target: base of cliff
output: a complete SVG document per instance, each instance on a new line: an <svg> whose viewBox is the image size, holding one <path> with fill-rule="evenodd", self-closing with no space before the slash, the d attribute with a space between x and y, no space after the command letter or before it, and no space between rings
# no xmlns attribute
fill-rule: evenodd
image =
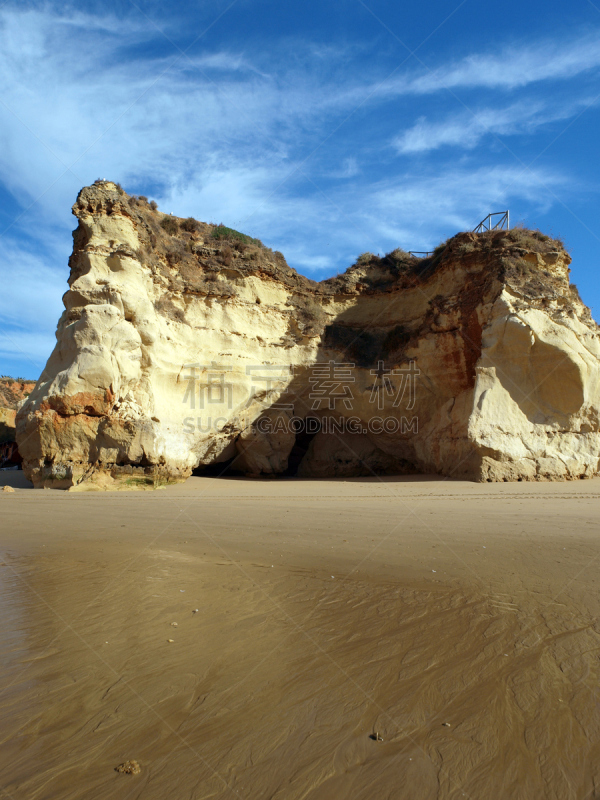
<svg viewBox="0 0 600 800"><path fill-rule="evenodd" d="M184 482L191 475L191 470L175 471L160 466L114 465L88 464L68 462L39 466L23 464L24 473L36 489L56 489L70 491L146 490L158 489Z"/></svg>

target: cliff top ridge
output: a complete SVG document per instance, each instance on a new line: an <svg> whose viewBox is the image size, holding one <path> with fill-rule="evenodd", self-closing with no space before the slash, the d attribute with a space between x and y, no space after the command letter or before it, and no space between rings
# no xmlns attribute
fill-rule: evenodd
<svg viewBox="0 0 600 800"><path fill-rule="evenodd" d="M535 230L522 227L478 233L461 231L438 246L429 257L419 259L398 247L383 256L365 252L342 273L318 282L301 275L288 265L283 254L266 246L259 240L222 224L206 223L190 217L183 218L161 212L156 203L146 197L127 194L118 183L102 180L81 189L72 212L79 218L89 214L123 214L133 221L142 245L134 255L155 273L165 279L170 290L193 294L225 296L235 295L235 286L229 281L254 275L280 282L299 294L322 295L350 295L389 292L425 284L438 270L460 263L466 270L486 268L536 306L561 296L563 306L572 300L578 307L582 305L575 286L569 286L568 276L571 259L562 241ZM71 264L76 263L78 251L86 245L85 230L80 227L74 232L75 246Z"/></svg>

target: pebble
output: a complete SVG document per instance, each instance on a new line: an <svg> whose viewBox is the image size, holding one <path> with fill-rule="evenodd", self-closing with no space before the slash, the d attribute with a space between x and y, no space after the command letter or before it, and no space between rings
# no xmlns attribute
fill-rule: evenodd
<svg viewBox="0 0 600 800"><path fill-rule="evenodd" d="M451 727L451 723L447 722L442 723L442 725L446 727Z"/></svg>
<svg viewBox="0 0 600 800"><path fill-rule="evenodd" d="M13 487L6 485L3 487L3 491L5 492L14 493L15 491Z"/></svg>
<svg viewBox="0 0 600 800"><path fill-rule="evenodd" d="M172 622L171 625L173 627L178 627L178 623L176 622Z"/></svg>
<svg viewBox="0 0 600 800"><path fill-rule="evenodd" d="M140 774L141 770L139 763L135 760L128 760L119 765L120 766L115 767L115 771L125 774Z"/></svg>
<svg viewBox="0 0 600 800"><path fill-rule="evenodd" d="M196 614L194 613L198 613L199 609L194 609L193 608L192 613Z"/></svg>
<svg viewBox="0 0 600 800"><path fill-rule="evenodd" d="M168 643L173 643L174 641L174 640L170 638L168 639L167 640Z"/></svg>

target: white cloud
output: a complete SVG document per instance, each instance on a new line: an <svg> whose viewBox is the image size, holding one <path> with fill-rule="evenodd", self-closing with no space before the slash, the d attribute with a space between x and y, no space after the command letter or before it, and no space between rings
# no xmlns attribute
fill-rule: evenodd
<svg viewBox="0 0 600 800"><path fill-rule="evenodd" d="M1 130L0 178L24 204L38 197L70 167L70 171L43 204L47 211L72 203L73 186L88 183L101 174L131 182L150 175L154 182L173 189L184 182L195 183L207 165L221 158L232 167L262 159L273 167L288 155L286 143L302 125L302 118L311 114L311 92L300 83L283 97L270 81L245 68L242 57L225 52L202 56L191 62L181 56L172 69L173 59L120 60L117 56L118 47L137 41L137 33L102 39L96 48L81 48L79 41L66 38L58 49L54 47L64 20L42 12L19 13L6 10L0 14L0 81L3 87L0 109ZM196 62L204 71L224 73L217 82L193 70ZM285 126L287 137L274 137L277 126ZM270 137L278 142L267 155L265 145Z"/></svg>
<svg viewBox="0 0 600 800"><path fill-rule="evenodd" d="M590 34L574 38L557 37L553 40L535 41L531 44L507 47L498 54L482 53L468 56L453 64L441 66L415 76L400 78L390 84L387 90L400 93L423 94L449 89L467 88L514 89L542 81L569 79L600 66L600 32L594 31Z"/></svg>
<svg viewBox="0 0 600 800"><path fill-rule="evenodd" d="M597 100L583 98L575 102L552 105L547 101L533 100L521 101L505 108L488 108L465 111L435 122L430 122L424 117L420 118L415 125L396 138L393 144L399 152L405 154L429 151L445 146L457 146L467 149L471 149L478 145L481 139L487 135L512 135L524 133L532 134L539 127L560 120L569 119L582 110L592 105L597 104Z"/></svg>
<svg viewBox="0 0 600 800"><path fill-rule="evenodd" d="M4 295L0 300L0 321L12 338L20 330L18 341L29 353L49 355L66 285L67 235L74 223L69 210L80 187L101 176L121 181L126 189L152 195L164 211L234 226L283 251L291 265L319 279L347 265L362 251L384 252L400 245L408 249L424 249L457 229L474 226L487 212L516 201L542 208L565 179L555 172L483 164L475 148L488 129L499 135L533 131L546 122L576 113L583 101L575 96L558 111L548 99L522 100L497 109L490 89L513 89L535 81L566 79L600 64L599 36L506 49L497 55L476 55L426 73L412 71L374 91L380 80L364 42L357 48L296 43L291 59L281 43L270 49L195 50L189 59L168 45L146 19L122 21L114 17L56 11L45 5L26 12L13 3L0 9L0 182L24 209L34 204L12 227L2 268ZM418 172L408 159L399 164L389 146L390 130L384 123L407 115L397 110L400 95L408 96L410 118L423 117L395 139L401 153L438 151L445 144L469 148L469 163L434 161ZM486 89L485 105L476 122L464 113L431 121L428 95L446 86ZM6 338L0 349L5 358L16 358ZM351 113L366 98L364 119Z"/></svg>
<svg viewBox="0 0 600 800"><path fill-rule="evenodd" d="M27 250L17 242L2 240L2 260L0 264L0 279L2 283L2 291L0 295L0 319L12 325L23 327L40 327L55 326L59 316L63 309L61 299L67 289L66 280L68 276L68 268L65 261L63 268L59 271L45 259ZM14 280L16 276L21 280Z"/></svg>
<svg viewBox="0 0 600 800"><path fill-rule="evenodd" d="M33 332L3 327L0 331L0 358L3 364L0 373L37 380L43 369L56 343L54 336L49 332Z"/></svg>
<svg viewBox="0 0 600 800"><path fill-rule="evenodd" d="M358 64L341 78L337 66L344 53L325 50L312 68L298 56L291 66L274 68L264 53L252 61L245 55L229 51L208 52L188 58L173 49L173 56L123 58L122 51L160 35L143 19L136 25L80 13L71 19L46 11L20 11L11 6L0 11L0 81L3 87L0 109L0 179L24 205L43 195L36 208L50 215L71 205L76 189L100 176L119 178L126 186L152 178L153 183L165 187L165 198L193 186L210 184L214 174L253 170L260 176L260 190L268 192L283 179L300 153L310 152L334 126L327 123L340 113L349 114L377 83ZM369 103L384 102L388 94L425 94L446 86L513 87L544 78L568 77L600 64L600 39L591 37L506 50L499 55L476 55L424 75L409 74L375 93ZM424 129L418 125L403 145L411 152L422 148L425 138L442 143L458 139L459 129ZM500 126L510 124L494 120L494 110L482 112L482 122ZM477 141L477 124L470 122L465 135L468 143ZM345 178L352 175L357 163L354 155L347 157ZM95 45L82 47L80 34ZM70 38L65 32L76 27L78 35ZM328 72L322 64L331 58ZM42 195L56 181L50 193Z"/></svg>
<svg viewBox="0 0 600 800"><path fill-rule="evenodd" d="M0 356L4 361L23 364L28 376L36 377L43 367L55 344L54 329L63 310L62 296L68 287L66 282L68 271L65 257L62 271L50 266L48 255L43 258L29 251L17 242L4 239L2 243L3 258L0 264L0 279L3 289L0 295Z"/></svg>
<svg viewBox="0 0 600 800"><path fill-rule="evenodd" d="M454 168L421 180L407 180L373 186L370 201L373 224L377 224L377 219L390 220L392 208L396 217L414 236L421 227L426 242L407 242L406 249L416 249L416 245L438 243L434 240L445 231L471 230L488 212L503 210L516 200L530 203L540 211L552 203L552 192L557 191L567 182L558 172L541 169L529 169L509 166L473 170L466 168ZM389 239L394 229L380 225L379 230Z"/></svg>

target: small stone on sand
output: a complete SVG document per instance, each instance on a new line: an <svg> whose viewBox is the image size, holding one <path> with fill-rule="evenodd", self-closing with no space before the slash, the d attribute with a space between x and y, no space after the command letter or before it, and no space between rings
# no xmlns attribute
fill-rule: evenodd
<svg viewBox="0 0 600 800"><path fill-rule="evenodd" d="M139 764L136 760L129 760L124 762L115 768L115 771L125 774L138 774L141 772L141 768Z"/></svg>
<svg viewBox="0 0 600 800"><path fill-rule="evenodd" d="M167 640L168 643L173 643L174 641L174 640L170 638L168 639Z"/></svg>
<svg viewBox="0 0 600 800"><path fill-rule="evenodd" d="M3 491L5 492L14 493L15 491L13 487L6 485L3 487Z"/></svg>
<svg viewBox="0 0 600 800"><path fill-rule="evenodd" d="M171 625L173 627L178 627L178 623L176 622L172 622Z"/></svg>

